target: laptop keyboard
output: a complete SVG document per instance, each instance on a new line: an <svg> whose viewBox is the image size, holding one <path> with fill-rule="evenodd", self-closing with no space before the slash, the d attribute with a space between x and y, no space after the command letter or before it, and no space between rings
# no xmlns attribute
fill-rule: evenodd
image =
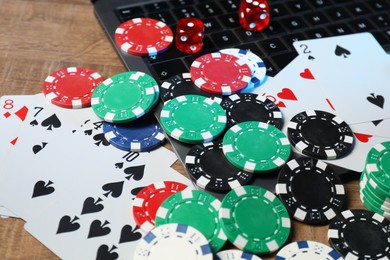
<svg viewBox="0 0 390 260"><path fill-rule="evenodd" d="M262 58L267 67L267 75L274 76L298 55L291 44L295 41L341 35L362 32L371 32L386 52L390 52L390 0L368 0L364 1L348 0L268 0L271 11L271 21L268 27L260 32L252 32L244 30L239 23L237 14L240 0L221 0L217 1L201 0L173 0L135 6L119 6L115 9L116 15L121 22L137 17L147 17L161 20L170 26L175 33L176 24L179 19L185 17L194 17L199 18L204 22L205 28L204 45L201 51L193 56L180 52L173 46L163 53L156 56L144 58L149 65L152 73L161 81L179 73L188 72L192 61L203 54L213 52L223 48L231 47L249 49Z"/></svg>

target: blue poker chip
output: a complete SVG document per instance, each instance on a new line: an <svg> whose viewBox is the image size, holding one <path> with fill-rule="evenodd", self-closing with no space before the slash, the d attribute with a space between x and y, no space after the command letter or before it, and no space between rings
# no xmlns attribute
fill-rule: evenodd
<svg viewBox="0 0 390 260"><path fill-rule="evenodd" d="M128 123L119 124L115 124L104 122L103 127L103 131L106 139L115 147L122 150L128 151L139 152L143 152L152 150L160 146L165 139L165 136L161 127L157 121L153 116L146 115L136 120L132 121Z"/></svg>

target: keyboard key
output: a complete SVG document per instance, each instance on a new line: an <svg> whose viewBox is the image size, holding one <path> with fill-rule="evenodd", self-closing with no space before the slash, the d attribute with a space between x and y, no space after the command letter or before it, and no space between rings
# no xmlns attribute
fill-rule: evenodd
<svg viewBox="0 0 390 260"><path fill-rule="evenodd" d="M117 12L120 20L123 22L133 18L142 16L143 15L143 11L141 7L125 7L118 9Z"/></svg>
<svg viewBox="0 0 390 260"><path fill-rule="evenodd" d="M390 4L387 0L387 2L384 0L377 0L375 1L368 1L367 4L371 6L374 10L379 11L383 11L389 9L390 9Z"/></svg>
<svg viewBox="0 0 390 260"><path fill-rule="evenodd" d="M234 14L225 14L227 15L222 15L218 17L219 19L222 23L225 28L234 28L239 27L241 26L238 19L238 15Z"/></svg>
<svg viewBox="0 0 390 260"><path fill-rule="evenodd" d="M309 26L307 24L302 18L295 16L293 17L289 17L281 20L281 23L291 31L303 29Z"/></svg>
<svg viewBox="0 0 390 260"><path fill-rule="evenodd" d="M288 50L286 46L282 43L280 39L275 38L273 39L269 39L265 40L258 44L264 49L264 50L267 55L271 55Z"/></svg>
<svg viewBox="0 0 390 260"><path fill-rule="evenodd" d="M233 46L238 44L239 43L239 39L234 35L232 31L224 31L220 32L211 34L211 37L214 42L216 46L220 47Z"/></svg>
<svg viewBox="0 0 390 260"><path fill-rule="evenodd" d="M238 12L239 7L240 3L240 0L224 0L220 2L220 3L227 12Z"/></svg>
<svg viewBox="0 0 390 260"><path fill-rule="evenodd" d="M370 17L370 20L374 22L378 27L383 28L381 27L386 27L390 26L390 16L386 14L381 14L377 15L374 15Z"/></svg>
<svg viewBox="0 0 390 260"><path fill-rule="evenodd" d="M318 39L330 36L328 32L323 28L315 28L317 29L313 29L305 32L311 40L312 39Z"/></svg>
<svg viewBox="0 0 390 260"><path fill-rule="evenodd" d="M200 18L200 16L198 12L192 7L191 6L187 6L187 7L173 9L173 12L178 19L184 18L187 17L193 17Z"/></svg>
<svg viewBox="0 0 390 260"><path fill-rule="evenodd" d="M244 44L236 46L237 48L245 50L249 50L260 57L262 59L264 58L262 57L266 57L265 56L258 46L256 44L252 43L247 43L249 44Z"/></svg>
<svg viewBox="0 0 390 260"><path fill-rule="evenodd" d="M260 32L267 36L271 36L285 32L285 31L281 25L280 22L276 21L271 19L271 20L268 26L262 31Z"/></svg>
<svg viewBox="0 0 390 260"><path fill-rule="evenodd" d="M265 58L261 60L265 61L264 62L267 69L266 72L267 70L266 74L269 76L274 77L278 72L277 68L276 67L269 59Z"/></svg>
<svg viewBox="0 0 390 260"><path fill-rule="evenodd" d="M346 8L348 10L354 15L352 16L357 16L364 15L369 13L369 9L361 2L362 3L355 3L347 5Z"/></svg>
<svg viewBox="0 0 390 260"><path fill-rule="evenodd" d="M303 17L313 26L321 25L329 22L329 20L323 13L319 12L311 12Z"/></svg>
<svg viewBox="0 0 390 260"><path fill-rule="evenodd" d="M277 18L280 17L287 15L291 14L290 13L286 7L285 5L281 4L270 4L271 19Z"/></svg>
<svg viewBox="0 0 390 260"><path fill-rule="evenodd" d="M145 5L146 10L151 13L159 12L164 11L169 9L169 6L167 2L158 2L154 3Z"/></svg>
<svg viewBox="0 0 390 260"><path fill-rule="evenodd" d="M182 6L188 6L194 4L194 0L173 0L172 2L171 0L171 4L173 7Z"/></svg>
<svg viewBox="0 0 390 260"><path fill-rule="evenodd" d="M177 23L177 21L169 11L164 11L166 12L161 12L149 14L148 17L158 20L159 20L170 26L171 26Z"/></svg>
<svg viewBox="0 0 390 260"><path fill-rule="evenodd" d="M239 28L235 30L235 32L241 40L243 42L252 42L260 39L263 38L263 35L257 32L248 31L242 28Z"/></svg>
<svg viewBox="0 0 390 260"><path fill-rule="evenodd" d="M308 38L306 37L301 33L295 33L293 34L289 34L285 36L283 36L284 41L287 43L287 46L292 46L294 42L298 41L305 40Z"/></svg>
<svg viewBox="0 0 390 260"><path fill-rule="evenodd" d="M209 3L201 4L200 4L196 6L199 11L204 17L208 17L218 15L223 13L222 11L219 7L216 2L207 2Z"/></svg>
<svg viewBox="0 0 390 260"><path fill-rule="evenodd" d="M321 8L325 7L330 6L333 4L330 0L313 0L309 2L313 5L314 8Z"/></svg>
<svg viewBox="0 0 390 260"><path fill-rule="evenodd" d="M356 32L361 32L372 31L374 29L373 25L372 25L365 19L359 19L349 22L350 27Z"/></svg>
<svg viewBox="0 0 390 260"><path fill-rule="evenodd" d="M202 20L204 24L205 30L205 34L207 34L218 31L222 30L222 27L218 21L214 17L211 17L203 19Z"/></svg>
<svg viewBox="0 0 390 260"><path fill-rule="evenodd" d="M347 34L351 34L352 32L352 30L345 24L334 24L336 25L332 25L327 28L331 33L332 36L343 35Z"/></svg>
<svg viewBox="0 0 390 260"><path fill-rule="evenodd" d="M305 11L310 10L310 6L304 1L300 0L296 0L294 1L287 1L287 3L286 3L293 13L301 12Z"/></svg>
<svg viewBox="0 0 390 260"><path fill-rule="evenodd" d="M351 16L348 13L344 8L340 7L337 7L326 10L325 12L332 20L337 21L343 20L348 18Z"/></svg>
<svg viewBox="0 0 390 260"><path fill-rule="evenodd" d="M155 64L151 66L152 68L160 79L160 80L164 80L172 76L183 73L188 72L188 68L185 66L184 62L179 59L175 60L172 60L159 63Z"/></svg>

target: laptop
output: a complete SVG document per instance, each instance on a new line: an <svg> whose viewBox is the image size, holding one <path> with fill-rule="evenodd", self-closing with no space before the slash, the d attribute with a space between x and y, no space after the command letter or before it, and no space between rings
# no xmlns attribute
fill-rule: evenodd
<svg viewBox="0 0 390 260"><path fill-rule="evenodd" d="M243 29L238 20L238 10L241 0L182 0L160 1L112 0L91 0L98 20L121 60L128 70L141 71L151 74L160 84L169 77L189 71L191 63L198 57L204 54L231 47L243 49L249 49L263 59L267 68L267 76L274 76L298 55L291 44L295 41L364 32L371 32L386 52L390 53L390 0L269 0L271 22L263 31L254 33ZM205 27L204 46L200 52L190 55L179 51L173 46L163 53L153 57L140 57L127 54L120 50L115 44L114 35L116 29L123 21L139 17L146 17L160 20L170 26L175 33L177 20L184 17L193 17L200 18L204 23ZM169 138L172 145L180 161L184 165L186 155L192 146ZM276 180L275 175L255 180L254 185L258 185L273 191ZM155 112L157 119L162 107L161 101Z"/></svg>

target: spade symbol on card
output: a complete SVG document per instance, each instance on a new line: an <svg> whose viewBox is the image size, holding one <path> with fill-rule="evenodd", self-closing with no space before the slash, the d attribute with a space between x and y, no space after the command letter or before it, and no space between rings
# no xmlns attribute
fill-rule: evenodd
<svg viewBox="0 0 390 260"><path fill-rule="evenodd" d="M143 178L145 169L145 165L141 165L139 166L135 166L129 167L124 170L124 172L127 176L126 179L129 180L133 177L134 180L137 181L141 180Z"/></svg>
<svg viewBox="0 0 390 260"><path fill-rule="evenodd" d="M382 118L381 120L376 120L371 122L376 126L378 126L383 120Z"/></svg>
<svg viewBox="0 0 390 260"><path fill-rule="evenodd" d="M91 223L88 235L88 238L98 237L100 236L104 236L110 233L111 231L111 229L106 225L110 224L107 220L103 223L99 220L95 220Z"/></svg>
<svg viewBox="0 0 390 260"><path fill-rule="evenodd" d="M308 56L308 60L314 60L316 58L310 55Z"/></svg>
<svg viewBox="0 0 390 260"><path fill-rule="evenodd" d="M85 130L84 133L84 134L89 136L92 135L93 131L92 129L87 129L89 130Z"/></svg>
<svg viewBox="0 0 390 260"><path fill-rule="evenodd" d="M103 201L101 198L99 198L95 201L96 200L92 197L87 197L89 198L86 198L83 204L83 206L81 214L95 213L103 210L104 208L105 207L101 204L99 203Z"/></svg>
<svg viewBox="0 0 390 260"><path fill-rule="evenodd" d="M137 229L132 227L131 225L126 225L122 227L119 243L131 242L134 241L139 240L142 236L143 235L139 232L136 232Z"/></svg>
<svg viewBox="0 0 390 260"><path fill-rule="evenodd" d="M39 180L41 181L36 182L34 186L32 197L33 198L41 196L45 196L50 194L54 192L55 190L55 188L50 186L54 184L53 182L49 180L47 183L47 185L45 181Z"/></svg>
<svg viewBox="0 0 390 260"><path fill-rule="evenodd" d="M42 120L41 126L46 127L48 128L46 129L51 131L53 128L57 128L61 127L61 122L58 118L56 114L54 114L44 120L43 122Z"/></svg>
<svg viewBox="0 0 390 260"><path fill-rule="evenodd" d="M348 50L338 45L336 45L335 54L338 56L344 56L342 57L347 58L350 54L351 56L351 52Z"/></svg>
<svg viewBox="0 0 390 260"><path fill-rule="evenodd" d="M122 162L117 163L115 164L115 168L120 169L122 169L124 165L124 163Z"/></svg>
<svg viewBox="0 0 390 260"><path fill-rule="evenodd" d="M42 142L42 145L34 145L32 149L34 154L36 154L40 152L43 148L45 148L48 143L44 142Z"/></svg>
<svg viewBox="0 0 390 260"><path fill-rule="evenodd" d="M371 96L368 96L367 99L369 102L383 109L384 104L385 100L383 96L381 95L375 95L374 93L370 93Z"/></svg>
<svg viewBox="0 0 390 260"><path fill-rule="evenodd" d="M95 144L95 145L100 146L101 144L105 146L109 146L110 144L106 139L104 136L104 133L101 133L96 135L92 138L96 141L98 141Z"/></svg>
<svg viewBox="0 0 390 260"><path fill-rule="evenodd" d="M103 195L107 197L110 195L114 198L118 198L122 194L124 182L123 181L119 181L121 182L108 183L102 186L102 189L107 192L103 194Z"/></svg>
<svg viewBox="0 0 390 260"><path fill-rule="evenodd" d="M96 260L115 260L119 258L119 257L118 253L114 252L113 251L118 248L116 246L112 246L111 250L107 245L101 245L98 249L97 253Z"/></svg>
<svg viewBox="0 0 390 260"><path fill-rule="evenodd" d="M79 219L76 215L72 220L70 216L66 215L60 219L59 225L57 230L57 234L69 232L72 232L77 230L80 228L80 224L75 221L79 220Z"/></svg>
<svg viewBox="0 0 390 260"><path fill-rule="evenodd" d="M31 124L29 125L33 126L33 127L38 125L39 124L37 120L35 119L29 123Z"/></svg>

